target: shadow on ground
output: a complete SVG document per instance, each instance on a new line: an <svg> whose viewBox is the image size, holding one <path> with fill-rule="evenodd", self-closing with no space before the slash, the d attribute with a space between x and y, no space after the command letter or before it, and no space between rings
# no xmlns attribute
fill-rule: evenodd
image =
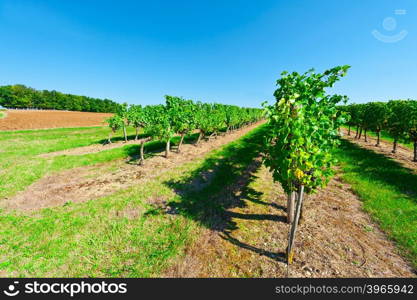
<svg viewBox="0 0 417 300"><path fill-rule="evenodd" d="M246 214L234 212L230 210L237 207L245 207L248 201L273 207L278 210L284 210L285 208L274 203L268 203L261 200L262 193L251 188L249 184L257 178L255 174L261 164L261 153L264 136L266 132L266 126L261 126L245 136L221 149L217 154L205 160L202 166L187 177L176 181L169 181L164 183L174 190L181 198L177 201L168 204L178 212L198 222L207 228L219 232L221 237L233 244L245 249L264 255L276 260L281 260L283 253L272 253L241 242L230 235L232 231L238 228L233 219L268 220L279 222L285 222L284 218L278 215L270 214Z"/></svg>
<svg viewBox="0 0 417 300"><path fill-rule="evenodd" d="M244 249L249 250L260 255L265 256L276 261L281 262L286 262L286 254L283 252L276 253L269 251L244 243L233 237L228 232L220 233L220 237L229 242L239 247Z"/></svg>
<svg viewBox="0 0 417 300"><path fill-rule="evenodd" d="M417 202L417 175L413 170L406 168L399 163L392 159L383 155L367 149L362 148L354 143L344 140L342 142L338 155L344 160L348 161L350 170L356 173L360 173L362 177L366 177L370 180L376 180L385 185L388 185L394 188L399 192L411 198Z"/></svg>
<svg viewBox="0 0 417 300"><path fill-rule="evenodd" d="M124 141L124 136L115 136L111 138L112 143L120 142ZM106 144L108 144L108 138L103 138L105 139L100 139L97 143L105 145ZM128 142L129 141L131 141L135 139L136 135L134 134L132 135L127 135ZM150 135L144 134L138 134L138 139L140 139L148 137Z"/></svg>

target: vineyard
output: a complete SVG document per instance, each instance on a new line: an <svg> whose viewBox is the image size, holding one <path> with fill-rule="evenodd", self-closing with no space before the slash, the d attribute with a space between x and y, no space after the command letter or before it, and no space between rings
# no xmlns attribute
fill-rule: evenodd
<svg viewBox="0 0 417 300"><path fill-rule="evenodd" d="M135 140L138 139L139 130L143 131L147 138L141 139L140 158L140 163L144 163L144 143L153 140L159 140L165 142L165 157L168 158L170 151L170 142L174 135L178 135L181 137L176 151L179 153L185 136L196 130L198 131L198 138L194 144L198 145L202 139L209 135L207 138L216 137L224 128L227 133L238 128L252 124L262 119L263 113L261 109L242 108L235 106L217 104L203 103L199 102L195 103L191 100L186 100L178 97L166 96L166 105L147 106L143 107L139 105L122 106L115 115L107 120L111 131L108 138L108 143L112 143L111 138L111 134L122 128L125 142L128 141L126 132L126 128L130 125L134 127L136 131Z"/></svg>
<svg viewBox="0 0 417 300"><path fill-rule="evenodd" d="M107 126L0 131L0 230L2 238L0 250L0 274L6 277L287 277L414 277L417 264L416 148L417 142L417 102L412 100L347 105L348 97L331 93L331 88L349 72L349 66L339 66L320 73L310 70L304 73L283 72L277 82L273 103L264 102L262 109L196 101L167 95L161 105L118 105L113 113L105 116ZM5 123L13 111L2 119Z"/></svg>
<svg viewBox="0 0 417 300"><path fill-rule="evenodd" d="M381 132L386 132L389 137L393 139L392 149L392 153L396 153L397 149L398 143L412 144L414 149L412 161L417 162L417 101L413 100L393 100L386 103L380 102L372 102L364 104L351 104L347 106L340 106L339 110L347 114L349 117L347 134L350 136L352 127L356 128L355 138L360 140L362 135L366 143L368 140L368 133L373 132L377 135L376 147L380 147Z"/></svg>

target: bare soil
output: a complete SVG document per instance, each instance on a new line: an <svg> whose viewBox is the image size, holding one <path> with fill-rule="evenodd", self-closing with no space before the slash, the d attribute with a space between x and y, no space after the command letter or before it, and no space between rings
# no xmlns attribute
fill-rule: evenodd
<svg viewBox="0 0 417 300"><path fill-rule="evenodd" d="M107 113L77 112L69 111L39 110L8 110L5 118L0 119L0 130L13 130L36 129L61 128L72 127L79 127L102 126L106 118L110 117L113 114Z"/></svg>
<svg viewBox="0 0 417 300"><path fill-rule="evenodd" d="M259 125L255 124L230 133L224 136L219 136L215 139L208 141L202 141L198 147L190 144L184 144L181 148L181 153L176 153L174 149L167 160L162 153L154 153L153 157L146 159L144 166L139 166L136 160L121 160L114 162L85 167L76 168L52 174L39 180L28 187L25 191L19 192L16 196L2 200L0 206L7 209L26 211L38 210L44 208L63 205L68 202L81 202L94 199L114 193L118 190L126 188L135 184L145 184L147 180L151 179L183 163L203 156L209 152L237 139Z"/></svg>
<svg viewBox="0 0 417 300"><path fill-rule="evenodd" d="M141 143L141 139L137 140L129 140L126 142L123 141L103 144L95 144L87 146L80 147L68 149L60 151L51 152L42 154L39 155L39 157L49 158L62 155L75 155L73 156L82 155L96 153L103 151L112 149L122 147L126 145L136 144L140 144Z"/></svg>
<svg viewBox="0 0 417 300"><path fill-rule="evenodd" d="M417 162L412 162L413 156L413 150L410 149L402 145L398 144L397 149L397 153L392 153L393 143L382 139L380 141L380 145L377 147L376 145L377 139L373 137L367 137L368 142L365 142L363 135L360 140L354 138L356 133L352 131L350 136L346 134L349 132L345 129L343 129L343 138L351 142L355 143L363 148L374 151L378 153L382 154L396 161L405 167L412 170L417 171Z"/></svg>
<svg viewBox="0 0 417 300"><path fill-rule="evenodd" d="M187 248L184 256L174 262L161 277L287 277L287 269L285 255L289 226L286 222L286 198L279 184L274 183L270 172L263 166L257 169L248 168L250 175L243 181L236 182L235 187L228 188L219 196L224 201L237 202L225 212L223 221L234 224L219 230L204 228L197 242ZM293 277L416 277L412 267L399 255L395 246L362 209L362 202L352 192L349 186L337 177L330 182L329 186L306 200L304 221L299 228L296 239L294 261L289 270L288 276Z"/></svg>
<svg viewBox="0 0 417 300"><path fill-rule="evenodd" d="M122 147L126 145L136 144L140 144L142 139L137 139L139 140L129 140L126 142L122 141L103 144L95 144L87 146L80 147L74 148L58 151L41 154L40 153L39 157L53 157L61 155L75 155L73 156L82 155L96 153L103 151L112 149ZM144 138L145 141L149 138Z"/></svg>

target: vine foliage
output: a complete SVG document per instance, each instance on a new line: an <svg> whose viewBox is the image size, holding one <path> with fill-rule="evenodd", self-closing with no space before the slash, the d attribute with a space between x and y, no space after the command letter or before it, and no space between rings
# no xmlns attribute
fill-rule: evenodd
<svg viewBox="0 0 417 300"><path fill-rule="evenodd" d="M338 130L347 120L348 115L337 109L337 104L347 102L347 96L327 94L326 89L330 88L342 77L347 73L349 66L339 66L320 73L316 73L312 69L303 74L283 72L281 77L277 82L278 87L274 93L276 101L273 105L264 104L268 120L269 131L266 137L264 163L272 172L274 181L280 182L283 188L288 195L287 211L288 221L291 225L288 238L287 257L288 267L291 262L294 254L293 247L298 224L302 212L304 193L310 194L315 192L317 188L326 186L333 172L332 167L336 161L331 153L339 143Z"/></svg>
<svg viewBox="0 0 417 300"><path fill-rule="evenodd" d="M332 174L331 166L336 162L332 155L333 149L339 144L338 133L338 128L346 122L346 115L338 112L336 105L347 100L346 96L326 94L326 88L332 87L348 70L350 66L339 66L320 74L310 70L303 74L282 72L282 76L277 82L278 88L275 92L276 103L272 105L264 104L269 122L269 128L265 146L266 155L264 161L272 172L274 180L280 182L286 193L297 191L302 184L307 193L312 193L319 187L325 186Z"/></svg>

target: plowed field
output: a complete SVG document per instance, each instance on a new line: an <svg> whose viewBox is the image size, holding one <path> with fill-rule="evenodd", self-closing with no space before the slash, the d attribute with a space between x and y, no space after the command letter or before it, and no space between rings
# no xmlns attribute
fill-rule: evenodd
<svg viewBox="0 0 417 300"><path fill-rule="evenodd" d="M0 119L0 130L12 130L35 129L57 128L70 127L79 127L98 126L102 125L105 119L113 114L107 113L75 112L71 111L62 111L44 110L40 111L34 110L8 110L6 118Z"/></svg>

